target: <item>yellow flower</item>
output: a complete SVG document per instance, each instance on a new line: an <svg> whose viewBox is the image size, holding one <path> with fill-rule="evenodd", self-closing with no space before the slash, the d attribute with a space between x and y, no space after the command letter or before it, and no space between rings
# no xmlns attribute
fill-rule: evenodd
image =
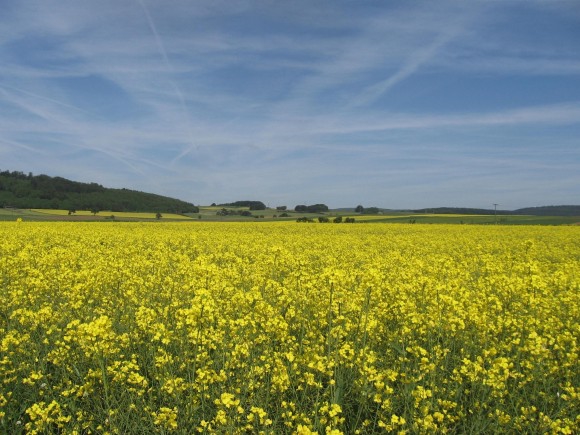
<svg viewBox="0 0 580 435"><path fill-rule="evenodd" d="M166 429L172 430L176 430L178 427L177 420L177 416L178 412L176 407L172 408L165 407L161 407L158 412L151 413L154 419L154 425L162 426Z"/></svg>

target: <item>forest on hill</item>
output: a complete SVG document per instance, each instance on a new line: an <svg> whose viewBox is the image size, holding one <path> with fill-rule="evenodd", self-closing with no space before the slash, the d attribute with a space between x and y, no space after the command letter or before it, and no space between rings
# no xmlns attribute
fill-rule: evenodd
<svg viewBox="0 0 580 435"><path fill-rule="evenodd" d="M544 216L580 216L580 206L576 205L561 205L559 206L551 206L533 207L523 208L515 210L515 214L527 215Z"/></svg>
<svg viewBox="0 0 580 435"><path fill-rule="evenodd" d="M200 209L191 203L168 197L133 190L108 188L96 183L85 183L72 181L61 177L53 177L46 175L34 175L30 173L26 174L18 171L0 171L0 206L26 209L45 208L71 210L104 210L120 212L155 212L178 213L197 213Z"/></svg>

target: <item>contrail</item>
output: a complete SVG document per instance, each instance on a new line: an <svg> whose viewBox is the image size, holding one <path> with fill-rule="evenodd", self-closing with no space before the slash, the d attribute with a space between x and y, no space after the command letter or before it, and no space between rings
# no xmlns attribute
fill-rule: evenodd
<svg viewBox="0 0 580 435"><path fill-rule="evenodd" d="M4 143L5 144L14 146L25 149L25 150L34 152L42 155L46 155L47 154L42 151L22 143L5 139L2 139L0 143Z"/></svg>
<svg viewBox="0 0 580 435"><path fill-rule="evenodd" d="M0 87L4 89L3 93L7 94L6 93L5 89L9 89L29 96L49 102L84 113L91 116L95 116L95 115L80 107L65 103L61 101L51 98L43 96L12 86L4 84L1 84Z"/></svg>
<svg viewBox="0 0 580 435"><path fill-rule="evenodd" d="M174 164L196 147L194 144L193 137L189 124L189 120L190 116L183 93L177 84L171 79L170 82L180 102L180 103L184 117L185 128L189 139L190 146L173 159L171 163ZM146 16L150 29L153 34L156 41L159 52L163 58L165 64L169 72L174 73L175 71L168 57L167 52L153 20L143 0L137 0L137 1L143 10Z"/></svg>
<svg viewBox="0 0 580 435"><path fill-rule="evenodd" d="M53 132L61 134L79 134L79 128L67 117L66 113L61 117L61 112L52 108L48 109L43 109L41 105L29 103L20 98L15 98L8 100L13 104L47 121L52 123L56 122L62 124L65 128ZM136 172L144 175L143 171L139 170L136 166L132 164L117 150L109 150L105 147L101 147L86 143L81 134L74 146L78 148L102 153L112 158L121 162ZM0 87L0 95L4 94L8 99L11 94L7 90L15 91L22 94L80 112L89 115L94 119L95 115L79 107L33 93L13 86L2 84ZM2 139L1 143L7 144L45 155L45 152L19 142Z"/></svg>
<svg viewBox="0 0 580 435"><path fill-rule="evenodd" d="M391 76L370 87L360 96L355 101L353 105L358 106L368 104L377 99L383 94L400 82L415 73L424 63L428 61L437 54L441 47L447 44L454 36L454 32L450 32L439 37L429 46L412 56L410 60Z"/></svg>
<svg viewBox="0 0 580 435"><path fill-rule="evenodd" d="M173 72L173 69L169 61L166 50L162 41L157 31L156 27L152 18L146 6L142 0L137 0L144 12L148 21L149 26L155 38L159 51L162 56L167 67Z"/></svg>

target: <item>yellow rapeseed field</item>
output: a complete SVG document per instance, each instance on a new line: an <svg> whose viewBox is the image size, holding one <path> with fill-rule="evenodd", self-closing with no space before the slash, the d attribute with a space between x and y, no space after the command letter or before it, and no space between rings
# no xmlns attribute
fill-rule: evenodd
<svg viewBox="0 0 580 435"><path fill-rule="evenodd" d="M1 222L0 227L0 433L142 434L147 433L307 434L436 433L580 433L580 227L525 227L380 224L366 225L274 223L55 223Z"/></svg>

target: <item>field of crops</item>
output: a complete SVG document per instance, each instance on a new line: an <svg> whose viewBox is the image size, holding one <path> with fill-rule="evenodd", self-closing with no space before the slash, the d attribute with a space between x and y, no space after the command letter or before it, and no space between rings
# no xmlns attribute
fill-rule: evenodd
<svg viewBox="0 0 580 435"><path fill-rule="evenodd" d="M580 433L580 227L408 225L396 224L350 225L279 223L163 223L1 222L0 227L0 433L26 433L183 433L365 434L378 433Z"/></svg>
<svg viewBox="0 0 580 435"><path fill-rule="evenodd" d="M100 216L120 218L123 219L157 219L156 213L152 212L121 212L101 211L97 213ZM69 210L49 209L31 209L32 212L44 215L53 216L66 216L70 215ZM183 215L171 213L163 213L161 218L176 220L190 220L190 217ZM72 216L97 216L88 210L77 210Z"/></svg>

